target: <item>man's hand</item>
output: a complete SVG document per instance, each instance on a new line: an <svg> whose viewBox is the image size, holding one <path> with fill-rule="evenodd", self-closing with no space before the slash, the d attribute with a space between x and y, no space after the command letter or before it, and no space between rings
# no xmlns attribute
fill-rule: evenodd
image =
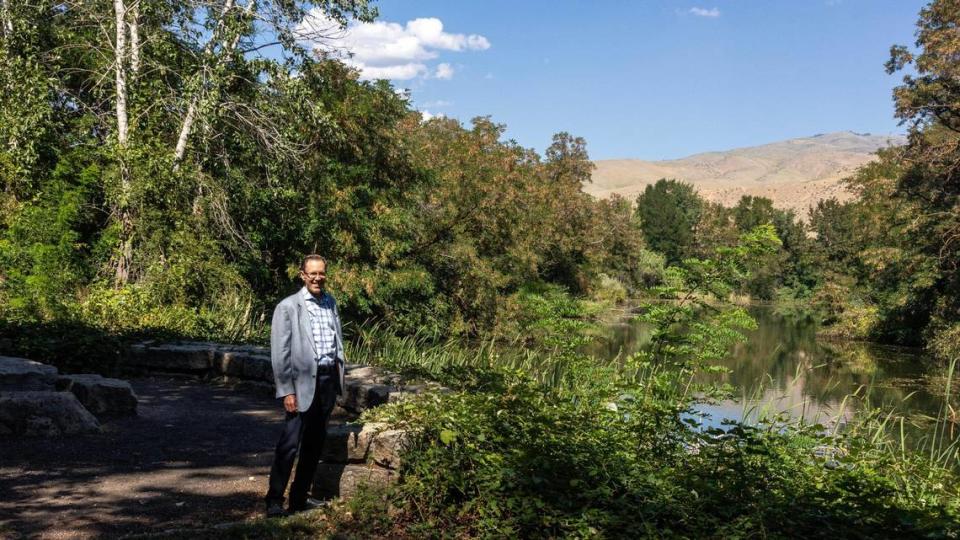
<svg viewBox="0 0 960 540"><path fill-rule="evenodd" d="M289 394L284 397L284 407L287 412L293 413L297 411L297 399L295 394Z"/></svg>

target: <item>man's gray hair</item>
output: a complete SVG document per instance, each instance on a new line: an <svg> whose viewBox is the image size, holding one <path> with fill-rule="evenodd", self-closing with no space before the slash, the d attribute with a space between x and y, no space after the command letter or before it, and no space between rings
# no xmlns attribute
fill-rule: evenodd
<svg viewBox="0 0 960 540"><path fill-rule="evenodd" d="M304 256L301 262L300 266L300 270L304 271L308 261L318 261L323 262L326 267L326 263L327 265L326 259L322 256L318 254L309 254Z"/></svg>

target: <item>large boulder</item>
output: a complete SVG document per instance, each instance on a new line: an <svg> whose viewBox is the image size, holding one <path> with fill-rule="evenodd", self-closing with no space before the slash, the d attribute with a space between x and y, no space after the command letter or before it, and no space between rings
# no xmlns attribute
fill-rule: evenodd
<svg viewBox="0 0 960 540"><path fill-rule="evenodd" d="M366 462L392 469L399 469L401 462L401 454L407 447L409 439L407 430L390 429L385 423L368 423L363 425L355 424L345 424L329 427L321 459L326 463L362 463Z"/></svg>
<svg viewBox="0 0 960 540"><path fill-rule="evenodd" d="M409 447L410 440L409 431L394 429L383 429L378 431L373 436L369 448L367 460L379 466L394 469L400 469L402 453Z"/></svg>
<svg viewBox="0 0 960 540"><path fill-rule="evenodd" d="M91 413L87 411L72 393L51 391L0 392L0 436L16 435L21 436L52 436L96 432L101 430L99 423Z"/></svg>
<svg viewBox="0 0 960 540"><path fill-rule="evenodd" d="M215 371L227 377L273 382L272 366L268 351L264 352L253 348L247 349L232 349L218 350L214 352L213 365Z"/></svg>
<svg viewBox="0 0 960 540"><path fill-rule="evenodd" d="M391 392L395 390L392 386L374 383L370 383L357 380L346 379L343 393L338 397L337 405L353 413L359 413L367 409L388 403Z"/></svg>
<svg viewBox="0 0 960 540"><path fill-rule="evenodd" d="M333 425L328 427L321 459L326 463L361 463L366 461L369 448L369 432L365 433L363 425L347 423L345 424Z"/></svg>
<svg viewBox="0 0 960 540"><path fill-rule="evenodd" d="M0 356L0 392L11 391L54 390L58 370L54 367L30 360L21 358Z"/></svg>
<svg viewBox="0 0 960 540"><path fill-rule="evenodd" d="M71 392L82 403L85 408L99 418L136 415L138 400L132 388L128 382L119 379L107 378L94 374L73 374L71 375L61 375L57 381L57 389Z"/></svg>
<svg viewBox="0 0 960 540"><path fill-rule="evenodd" d="M400 475L395 471L383 468L358 464L333 464L321 463L318 467L314 482L313 495L324 500L336 497L350 498L362 487L366 486L371 487L385 486L397 482Z"/></svg>

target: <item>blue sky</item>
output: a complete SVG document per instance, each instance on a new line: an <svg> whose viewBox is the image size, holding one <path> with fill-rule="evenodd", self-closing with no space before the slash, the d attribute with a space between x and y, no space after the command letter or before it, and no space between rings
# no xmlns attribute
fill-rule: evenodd
<svg viewBox="0 0 960 540"><path fill-rule="evenodd" d="M586 138L593 159L627 158L664 159L840 130L885 134L902 132L892 114L891 90L903 75L887 75L883 69L891 44L913 44L917 14L925 2L917 0L734 0L710 2L598 0L474 1L379 0L379 25L351 28L345 47L361 51L351 60L370 76L390 77L398 88L409 88L415 108L467 121L485 114L507 125L507 137L542 152L555 132L564 131Z"/></svg>

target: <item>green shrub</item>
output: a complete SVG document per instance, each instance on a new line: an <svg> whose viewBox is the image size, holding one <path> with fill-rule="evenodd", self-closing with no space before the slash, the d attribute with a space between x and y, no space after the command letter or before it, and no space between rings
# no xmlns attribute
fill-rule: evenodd
<svg viewBox="0 0 960 540"><path fill-rule="evenodd" d="M167 340L208 340L229 343L269 343L269 330L263 311L250 299L235 294L225 295L215 303L197 308L179 304L163 304L157 301L152 290L144 286L129 286L117 289L98 285L87 291L79 301L66 297L61 307L52 318L0 318L0 339L3 349L0 353L14 354L50 363L71 371L112 372L119 368L123 350L133 342L146 339Z"/></svg>
<svg viewBox="0 0 960 540"><path fill-rule="evenodd" d="M663 284L665 278L666 266L666 258L661 254L653 251L641 249L636 264L632 272L635 282L645 288L651 288Z"/></svg>
<svg viewBox="0 0 960 540"><path fill-rule="evenodd" d="M76 293L92 274L88 259L91 238L84 232L91 218L85 209L96 195L93 186L100 172L95 166L80 170L80 166L65 158L45 181L45 190L33 200L18 205L10 204L11 213L0 222L0 301L0 316L13 319L28 320L61 317L66 308L76 297Z"/></svg>
<svg viewBox="0 0 960 540"><path fill-rule="evenodd" d="M624 303L628 297L628 291L625 285L617 279L604 274L600 274L597 284L592 291L591 298L596 301L608 306Z"/></svg>
<svg viewBox="0 0 960 540"><path fill-rule="evenodd" d="M198 339L219 341L229 343L265 343L269 340L264 312L256 308L252 298L233 291L228 291L212 303L198 308L178 303L165 304L157 300L157 294L152 287L132 285L122 288L98 287L91 290L75 308L75 319L116 334L139 334L177 337L184 339Z"/></svg>
<svg viewBox="0 0 960 540"><path fill-rule="evenodd" d="M646 305L643 318L655 328L651 345L619 366L582 360L574 350L561 347L539 353L541 360L521 366L500 360L492 347L470 357L449 344L439 351L424 344L403 348L407 366L425 366L430 373L457 374L444 380L456 391L422 396L369 411L364 419L384 421L413 432L413 440L405 455L401 483L389 497L395 515L389 533L440 537L586 537L609 538L664 537L699 538L762 537L952 537L960 533L960 494L954 474L941 463L901 451L884 433L884 418L869 415L851 423L845 432L830 435L823 426L765 420L753 425L729 423L721 427L703 427L692 410L699 394L693 388L693 376L724 354L751 322L743 310L718 303L703 304L699 297L725 298L734 280L749 277L744 263L755 253L777 245L769 229L759 229L745 236L743 247L722 249L714 260L687 260L684 268L674 268L676 288L660 291L682 301ZM568 297L544 289L526 292L522 301L536 317L527 328L545 330L547 339L581 331L562 317L576 311ZM389 529L373 527L371 534L387 534ZM557 370L557 377L544 377L544 370Z"/></svg>
<svg viewBox="0 0 960 540"><path fill-rule="evenodd" d="M588 305L567 293L565 289L556 285L540 283L525 286L515 297L520 311L514 315L516 321L518 332L528 346L560 350L563 353L571 353L590 339L585 332L591 327L590 316L596 312L588 312Z"/></svg>
<svg viewBox="0 0 960 540"><path fill-rule="evenodd" d="M953 323L952 325L946 326L934 332L933 336L929 343L928 347L935 357L944 361L957 360L960 356L960 323Z"/></svg>
<svg viewBox="0 0 960 540"><path fill-rule="evenodd" d="M635 381L633 385L617 383L566 394L546 388L518 372L496 370L499 386L423 397L370 411L367 417L412 430L416 434L404 460L403 480L390 500L409 530L447 537L601 537L605 538L678 537L726 538L739 536L840 538L844 537L876 538L931 535L949 537L960 532L960 496L953 474L914 455L901 456L870 440L871 430L832 437L825 434L822 427L773 423L753 425L730 424L721 429L693 430L684 425L685 400L677 400L677 380L663 371Z"/></svg>
<svg viewBox="0 0 960 540"><path fill-rule="evenodd" d="M777 314L784 317L801 320L822 320L822 315L812 304L812 300L813 292L808 288L802 285L791 287L781 287L776 292L776 301L774 309Z"/></svg>

